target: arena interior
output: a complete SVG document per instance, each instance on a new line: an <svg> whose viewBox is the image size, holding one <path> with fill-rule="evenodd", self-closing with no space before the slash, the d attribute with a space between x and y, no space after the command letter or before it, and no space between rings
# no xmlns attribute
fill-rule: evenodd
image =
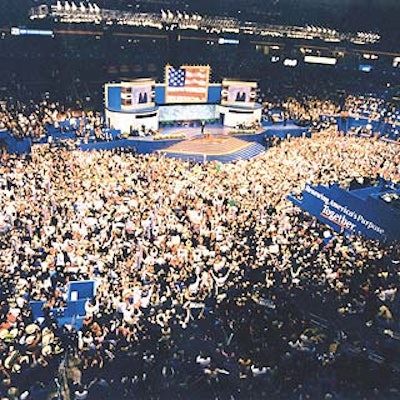
<svg viewBox="0 0 400 400"><path fill-rule="evenodd" d="M0 400L197 399L201 400L318 399L398 399L400 395L400 39L398 0L130 0L67 1L37 0L0 1Z"/></svg>

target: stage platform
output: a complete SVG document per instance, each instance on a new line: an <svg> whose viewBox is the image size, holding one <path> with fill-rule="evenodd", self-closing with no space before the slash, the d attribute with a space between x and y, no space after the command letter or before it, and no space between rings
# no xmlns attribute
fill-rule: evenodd
<svg viewBox="0 0 400 400"><path fill-rule="evenodd" d="M156 135L138 136L131 136L126 139L117 141L83 144L79 146L83 150L103 150L118 147L130 148L141 154L157 152L169 157L188 161L188 160L201 163L208 161L218 161L224 163L240 160L250 159L257 156L265 150L265 137L279 136L284 139L288 137L302 136L305 131L290 123L286 125L262 126L255 131L247 130L241 130L223 126L219 123L207 124L203 133L200 125L196 124L165 126L160 128Z"/></svg>
<svg viewBox="0 0 400 400"><path fill-rule="evenodd" d="M218 135L219 136L207 135L207 136L190 140L186 140L173 145L162 151L168 153L172 152L177 153L183 153L209 155L220 155L231 154L244 149L252 144L250 143L233 137Z"/></svg>
<svg viewBox="0 0 400 400"><path fill-rule="evenodd" d="M183 135L187 139L196 139L201 138L207 135L216 136L230 136L236 132L239 132L236 129L229 127L224 126L218 123L207 125L204 129L204 134L201 133L201 125L187 126L175 126L161 127L158 132L160 137L165 137L177 135ZM260 134L265 132L265 127L261 127L252 134L255 135Z"/></svg>
<svg viewBox="0 0 400 400"><path fill-rule="evenodd" d="M254 132L247 135L254 136L262 134L270 137L275 136L283 139L287 138L288 134L292 137L299 137L309 132L309 128L300 127L292 122L290 121L285 124L283 122L274 124L268 123L263 123L261 127ZM161 137L179 134L184 135L186 139L197 138L201 137L201 127L198 125L191 127L187 127L183 126L179 127L161 127L159 130L159 136ZM245 136L245 132L234 128L224 126L218 123L217 124L207 125L205 129L206 134L216 135Z"/></svg>
<svg viewBox="0 0 400 400"><path fill-rule="evenodd" d="M197 124L177 125L161 127L155 135L121 137L121 131L113 129L106 130L109 139L97 141L93 133L90 134L87 141L83 141L70 126L69 121L64 121L61 125L70 127L66 130L52 126L48 126L48 135L35 142L27 138L22 141L15 139L8 131L0 132L0 139L4 138L9 153L25 154L30 152L33 146L49 143L49 136L53 144L63 148L65 141L75 142L76 147L84 151L101 150L110 150L118 148L126 148L141 154L157 152L168 149L173 145L183 141L189 141L203 138L207 135L215 138L220 137L238 138L244 142L249 142L255 145L242 149L238 148L240 154L235 157L235 147L224 148L225 142L214 143L217 148L209 151L209 147L204 151L189 154L195 154L197 161L205 155L207 160L221 158L231 161L240 158L253 157L256 152L244 153L246 149L264 151L265 138L275 136L285 139L292 137L308 136L310 132L299 128L290 122L286 124L264 124L257 131L245 130L240 130L224 126L219 123L207 124L203 135L201 131L201 126ZM171 151L167 154L171 155Z"/></svg>
<svg viewBox="0 0 400 400"><path fill-rule="evenodd" d="M249 159L255 157L265 150L264 146L258 143L239 139L226 134L212 134L207 129L207 133L201 137L196 136L188 140L183 140L160 151L167 156L186 160L190 160L198 162L215 160L222 162L228 162L240 159Z"/></svg>

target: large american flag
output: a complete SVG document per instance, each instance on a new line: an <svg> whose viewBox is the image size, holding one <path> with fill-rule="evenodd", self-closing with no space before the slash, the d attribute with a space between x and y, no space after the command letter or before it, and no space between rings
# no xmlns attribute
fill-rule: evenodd
<svg viewBox="0 0 400 400"><path fill-rule="evenodd" d="M167 83L166 92L166 102L206 102L208 95L208 89L210 69L209 66L182 66L178 69L168 65L166 68L166 79Z"/></svg>

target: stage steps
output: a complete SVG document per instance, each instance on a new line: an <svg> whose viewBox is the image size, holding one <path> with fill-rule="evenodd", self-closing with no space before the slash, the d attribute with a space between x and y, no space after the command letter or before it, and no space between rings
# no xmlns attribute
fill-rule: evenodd
<svg viewBox="0 0 400 400"><path fill-rule="evenodd" d="M226 154L208 154L188 153L168 151L164 152L167 157L179 159L185 161L191 161L199 163L203 163L205 161L218 161L223 163L227 163L232 162L238 160L247 160L255 157L265 151L265 147L258 143L250 143L245 147L233 152Z"/></svg>
<svg viewBox="0 0 400 400"><path fill-rule="evenodd" d="M265 147L258 143L250 143L250 145L243 149L231 154L216 156L211 155L206 158L209 160L214 160L222 162L227 163L239 160L248 160L258 156L265 151Z"/></svg>

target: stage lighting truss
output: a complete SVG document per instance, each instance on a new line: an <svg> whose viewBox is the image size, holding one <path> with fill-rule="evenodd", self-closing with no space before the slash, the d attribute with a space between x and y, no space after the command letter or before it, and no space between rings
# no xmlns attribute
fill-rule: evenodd
<svg viewBox="0 0 400 400"><path fill-rule="evenodd" d="M129 11L102 9L95 3L84 1L79 2L69 1L59 1L53 6L41 5L30 10L30 16L31 20L49 18L57 22L68 23L103 23L107 25L123 25L141 27L149 27L167 30L194 30L217 34L244 34L264 37L302 39L311 40L318 39L328 42L350 42L356 44L371 44L379 42L380 34L369 32L343 33L331 28L310 25L306 26L295 26L273 25L240 20L236 18L212 16L203 16L197 13L190 13L178 11L162 10L158 13L140 13Z"/></svg>

